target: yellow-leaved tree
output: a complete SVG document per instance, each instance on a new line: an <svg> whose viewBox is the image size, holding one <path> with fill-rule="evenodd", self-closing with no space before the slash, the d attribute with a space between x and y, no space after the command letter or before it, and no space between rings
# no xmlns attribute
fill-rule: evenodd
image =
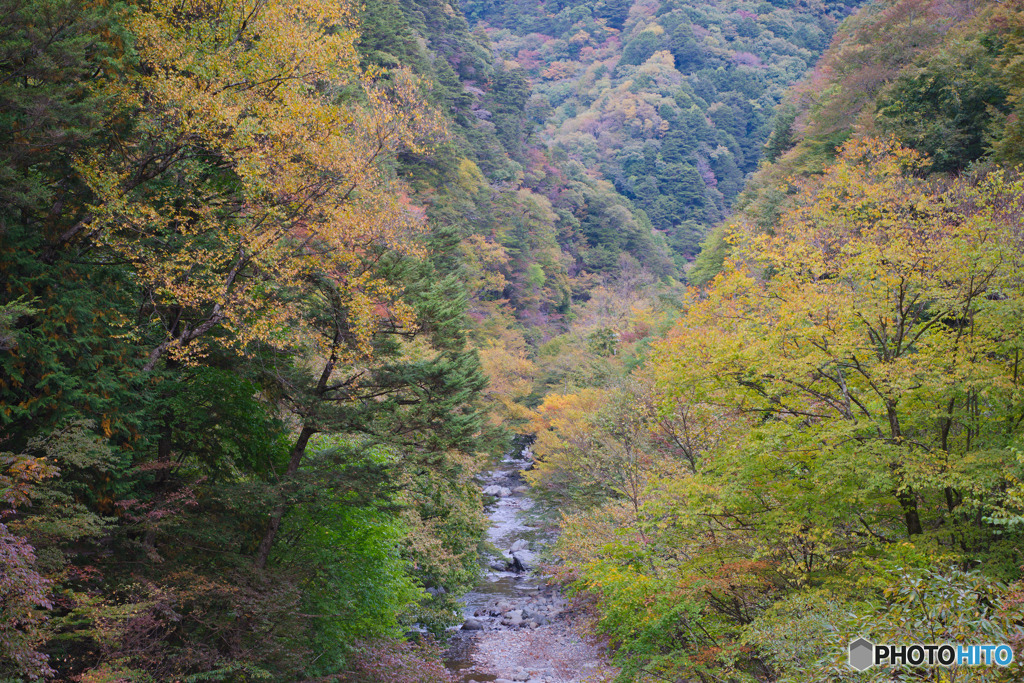
<svg viewBox="0 0 1024 683"><path fill-rule="evenodd" d="M403 297L403 281L379 265L386 255L416 255L423 214L411 205L392 168L397 153L421 151L446 135L441 120L419 97L419 82L406 72L361 71L356 50L355 8L346 2L315 0L231 0L221 3L156 1L135 7L123 20L134 38L137 66L126 73L107 73L96 86L113 104L107 124L109 144L78 159L77 167L93 194L83 219L64 236L68 244L91 252L92 259L124 266L140 296L137 317L123 320L123 333L148 351L140 366L146 374L161 366L171 371L197 361L214 346L243 354L268 346L303 358L315 386L300 389L306 378L279 381L281 397L300 424L285 474L290 479L300 467L310 436L322 429L317 402L357 402L358 379L374 359L374 339L381 333L416 334L415 311ZM158 492L143 543L152 554L172 458L173 415L166 409L157 448ZM276 505L256 555L256 566L265 566L287 505Z"/></svg>
<svg viewBox="0 0 1024 683"><path fill-rule="evenodd" d="M346 346L356 354L368 352L370 336L380 320L408 317L408 312L378 305L395 294L361 264L373 246L408 252L420 221L382 162L401 149L413 149L443 134L439 121L419 101L415 80L399 72L380 85L380 74L359 72L351 5L345 2L236 0L217 3L157 1L135 9L126 20L134 35L140 68L126 75L108 74L101 86L118 106L110 123L113 138L107 150L80 159L77 165L95 194L85 219L71 231L69 239L88 235L106 258L130 263L142 292L140 333L152 346L145 367L150 370L163 358L182 359L202 352L202 339L216 330L222 342L241 348L251 341L293 341L302 330L294 310L295 294L320 273L337 283L355 336Z"/></svg>
<svg viewBox="0 0 1024 683"><path fill-rule="evenodd" d="M911 602L947 611L950 617L924 616L921 622L953 641L990 631L999 643L1015 628L997 624L980 578L945 571L950 563L977 568L998 580L1017 576L1021 426L1024 420L1021 366L1024 239L1024 183L1018 174L999 171L937 182L921 173L927 161L891 140L851 140L824 174L797 182L800 192L768 233L738 234L734 256L663 340L653 344L650 360L634 377L651 383L647 411L639 394L631 396L632 416L616 415L610 431L601 429L613 397L593 390L569 396L550 396L537 412L537 453L547 458L531 476L557 490L602 475L600 457L615 453L604 434L636 434L646 472L633 515L609 515L633 501L628 490L567 520L563 536L567 573L598 600L602 629L623 643L621 661L630 669L675 679L761 672L766 679L827 680L845 671L845 645L858 635L905 633Z"/></svg>

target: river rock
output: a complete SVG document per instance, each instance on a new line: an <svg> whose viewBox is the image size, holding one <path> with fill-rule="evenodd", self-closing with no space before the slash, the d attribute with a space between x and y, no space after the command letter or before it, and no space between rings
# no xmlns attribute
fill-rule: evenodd
<svg viewBox="0 0 1024 683"><path fill-rule="evenodd" d="M482 622L476 619L472 618L467 618L462 626L462 630L483 630L484 626Z"/></svg>
<svg viewBox="0 0 1024 683"><path fill-rule="evenodd" d="M529 680L531 675L523 669L519 669L519 670L512 674L512 681L525 682Z"/></svg>
<svg viewBox="0 0 1024 683"><path fill-rule="evenodd" d="M504 616L502 623L512 627L517 627L523 624L522 610L509 610Z"/></svg>
<svg viewBox="0 0 1024 683"><path fill-rule="evenodd" d="M504 498L512 496L512 490L509 488L495 484L486 487L482 489L482 494Z"/></svg>
<svg viewBox="0 0 1024 683"><path fill-rule="evenodd" d="M513 570L517 572L522 572L527 571L528 568L522 557L516 553L512 553L511 565Z"/></svg>
<svg viewBox="0 0 1024 683"><path fill-rule="evenodd" d="M510 551L514 553L518 551L525 550L528 546L528 542L524 540L520 539L515 541L510 547Z"/></svg>

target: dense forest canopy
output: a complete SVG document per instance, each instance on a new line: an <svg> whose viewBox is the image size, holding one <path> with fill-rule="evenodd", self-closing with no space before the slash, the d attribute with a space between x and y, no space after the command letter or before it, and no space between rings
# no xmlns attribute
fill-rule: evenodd
<svg viewBox="0 0 1024 683"><path fill-rule="evenodd" d="M497 27L488 31L498 53L519 64L535 83L531 105L548 146L597 171L646 215L657 234L663 235L680 271L696 252L707 227L727 214L747 174L756 168L769 133L772 114L785 89L813 65L838 23L856 5L839 3L793 7L782 4L732 2L692 4L668 1L608 4L558 3L556 7L533 3L468 4L466 11ZM597 234L599 244L615 243L606 234Z"/></svg>
<svg viewBox="0 0 1024 683"><path fill-rule="evenodd" d="M1019 1L878 0L867 2L704 0L468 0L458 7L438 0L249 0L119 3L72 0L0 0L0 680L151 681L446 681L436 644L458 620L457 597L475 583L488 548L477 474L506 449L512 434L536 434L533 494L564 513L549 567L609 643L622 680L824 681L846 677L845 645L854 638L1022 644L1021 526L1024 514L1021 370L1024 243L1021 106L1024 5ZM941 681L1017 681L1020 670L951 668ZM906 680L940 680L920 670Z"/></svg>

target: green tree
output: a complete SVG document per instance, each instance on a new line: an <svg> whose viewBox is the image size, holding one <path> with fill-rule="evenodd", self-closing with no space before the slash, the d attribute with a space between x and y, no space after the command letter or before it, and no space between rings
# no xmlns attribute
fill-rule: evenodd
<svg viewBox="0 0 1024 683"><path fill-rule="evenodd" d="M954 45L929 59L918 67L905 69L878 100L878 114L882 129L893 134L910 147L929 155L929 170L943 173L961 170L987 152L989 130L1006 112L1007 92L997 76L993 54L978 43L971 41Z"/></svg>

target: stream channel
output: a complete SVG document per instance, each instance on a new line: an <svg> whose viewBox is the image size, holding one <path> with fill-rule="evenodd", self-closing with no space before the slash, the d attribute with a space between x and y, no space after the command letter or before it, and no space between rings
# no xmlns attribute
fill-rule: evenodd
<svg viewBox="0 0 1024 683"><path fill-rule="evenodd" d="M533 463L529 437L518 437L498 467L480 477L485 499L493 500L486 508L491 524L486 537L504 556L492 559L479 584L462 598L464 623L452 639L445 663L459 682L595 683L609 679L614 672L605 665L602 649L582 637L575 627L571 604L557 588L548 586L544 576L538 573L537 556L542 547L554 539L553 533L528 515L535 504L522 475Z"/></svg>

